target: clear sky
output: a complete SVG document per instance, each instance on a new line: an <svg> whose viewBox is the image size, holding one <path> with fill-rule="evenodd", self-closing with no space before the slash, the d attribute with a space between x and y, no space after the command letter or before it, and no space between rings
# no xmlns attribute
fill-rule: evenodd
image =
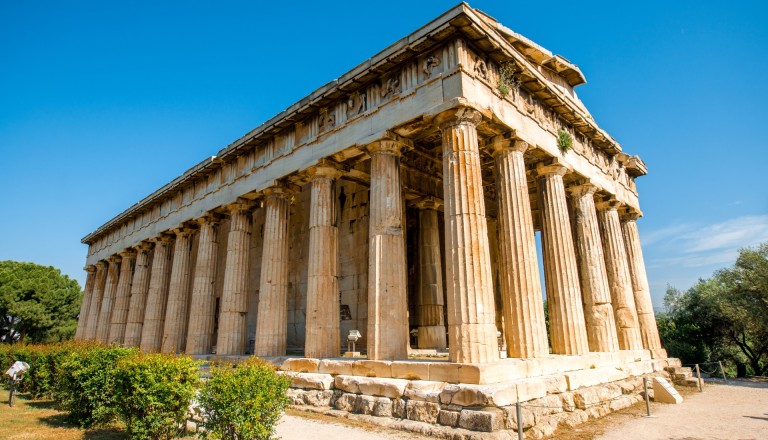
<svg viewBox="0 0 768 440"><path fill-rule="evenodd" d="M0 258L54 265L83 284L86 249L80 239L145 196L322 85L335 78L455 5L456 1L317 2L83 1L0 1ZM639 222L655 305L660 306L667 282L683 290L718 268L732 264L738 248L768 241L768 193L766 184L768 151L768 46L767 3L762 1L564 2L473 1L469 4L492 15L508 27L579 65L589 82L576 90L599 124L621 143L627 153L641 155L650 173L637 180L644 217Z"/></svg>

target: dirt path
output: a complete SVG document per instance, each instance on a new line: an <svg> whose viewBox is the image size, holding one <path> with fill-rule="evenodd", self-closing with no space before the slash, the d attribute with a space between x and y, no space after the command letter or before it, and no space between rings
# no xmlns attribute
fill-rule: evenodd
<svg viewBox="0 0 768 440"><path fill-rule="evenodd" d="M682 405L672 405L652 403L652 418L642 417L645 413L645 404L641 403L598 420L587 423L571 430L559 430L553 437L562 440L768 440L768 382L730 380L728 385L709 383L702 394L689 388L681 390L685 399ZM298 440L317 438L368 440L397 440L419 438L426 438L410 433L395 431L350 420L292 411L284 417L277 430L277 435L284 440Z"/></svg>

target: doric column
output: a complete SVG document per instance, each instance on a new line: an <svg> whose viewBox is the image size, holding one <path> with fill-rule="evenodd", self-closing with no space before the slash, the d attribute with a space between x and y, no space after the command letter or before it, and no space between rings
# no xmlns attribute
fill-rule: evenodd
<svg viewBox="0 0 768 440"><path fill-rule="evenodd" d="M418 347L424 349L443 349L447 347L444 317L444 292L442 275L441 248L439 237L438 215L437 211L438 203L433 199L429 198L418 202L416 206L419 210L418 217L419 221L418 254L419 258L418 313Z"/></svg>
<svg viewBox="0 0 768 440"><path fill-rule="evenodd" d="M173 244L173 238L164 234L154 239L155 247L143 323L140 347L145 352L156 352L160 350L161 346L169 282L171 251Z"/></svg>
<svg viewBox="0 0 768 440"><path fill-rule="evenodd" d="M594 185L588 183L569 188L572 198L575 217L575 231L582 287L584 310L590 351L597 352L611 352L619 350L616 328L607 276L594 199L594 195L597 189Z"/></svg>
<svg viewBox="0 0 768 440"><path fill-rule="evenodd" d="M126 250L119 254L122 260L121 262L119 278L112 315L108 339L109 343L114 343L122 344L124 340L127 318L130 302L130 294L136 255L135 250Z"/></svg>
<svg viewBox="0 0 768 440"><path fill-rule="evenodd" d="M84 336L84 340L92 340L96 339L97 329L101 304L105 288L106 281L107 263L103 261L96 262L96 272L94 284L94 288L88 311L88 316Z"/></svg>
<svg viewBox="0 0 768 440"><path fill-rule="evenodd" d="M96 268L94 265L90 265L85 268L87 275L80 311L78 318L78 326L77 324L75 339L80 340L84 339L85 330L88 318L88 311L90 306L90 302L93 294L96 275Z"/></svg>
<svg viewBox="0 0 768 440"><path fill-rule="evenodd" d="M524 157L524 153L528 148L528 143L519 140L499 138L493 140L491 144L496 164L497 186L499 210L500 277L505 326L505 335L508 357L529 358L548 355L549 351L535 239Z"/></svg>
<svg viewBox="0 0 768 440"><path fill-rule="evenodd" d="M338 273L338 240L336 202L334 183L340 172L334 167L321 165L310 170L311 188L307 292L305 353L305 357L338 357L340 352L339 294L337 277Z"/></svg>
<svg viewBox="0 0 768 440"><path fill-rule="evenodd" d="M617 209L619 204L613 200L596 204L598 208L601 232L613 308L616 322L620 350L638 350L643 348L639 327L633 291L630 276L626 252Z"/></svg>
<svg viewBox="0 0 768 440"><path fill-rule="evenodd" d="M214 214L209 214L197 220L200 230L196 264L194 272L190 309L189 328L186 343L186 354L211 354L215 317L215 290L218 244L217 236L219 217Z"/></svg>
<svg viewBox="0 0 768 440"><path fill-rule="evenodd" d="M221 297L217 346L217 354L224 355L245 355L246 335L246 320L248 292L250 240L251 232L251 217L249 212L252 207L250 202L243 201L227 205L230 215L230 230L228 236L223 291Z"/></svg>
<svg viewBox="0 0 768 440"><path fill-rule="evenodd" d="M255 356L282 356L286 355L287 335L287 325L288 263L289 259L288 248L288 229L289 207L287 190L281 186L275 186L264 191L265 195L265 217L257 321L254 351Z"/></svg>
<svg viewBox="0 0 768 440"><path fill-rule="evenodd" d="M476 110L462 107L441 113L436 119L442 133L443 155L443 183L445 206L446 287L449 346L449 357L451 362L468 363L481 363L497 361L499 357L495 320L493 286L485 210L477 129L482 116Z"/></svg>
<svg viewBox="0 0 768 440"><path fill-rule="evenodd" d="M174 254L170 278L161 349L162 353L176 353L184 351L184 345L186 341L187 317L190 289L190 272L192 240L195 229L182 227L173 230L175 237Z"/></svg>
<svg viewBox="0 0 768 440"><path fill-rule="evenodd" d="M570 224L563 178L568 169L563 164L556 162L550 165L538 164L538 191L542 222L542 243L544 258L545 279L550 323L550 337L553 354L578 355L589 351L574 246Z"/></svg>
<svg viewBox="0 0 768 440"><path fill-rule="evenodd" d="M403 201L401 192L399 159L401 150L404 146L403 140L382 139L367 146L371 159L371 174L369 207L370 211L369 224L368 308L367 353L369 359L376 360L407 359L408 343L407 288L405 261L405 242L403 234Z"/></svg>
<svg viewBox="0 0 768 440"><path fill-rule="evenodd" d="M639 213L630 212L623 218L622 228L634 294L635 302L643 345L644 348L650 350L654 358L667 358L666 352L662 347L659 335L651 298L638 229L636 223Z"/></svg>
<svg viewBox="0 0 768 440"><path fill-rule="evenodd" d="M108 343L109 333L111 325L111 320L118 284L121 258L118 256L112 256L108 258L108 266L106 278L106 282L98 320L96 338L99 342Z"/></svg>
<svg viewBox="0 0 768 440"><path fill-rule="evenodd" d="M135 247L137 252L131 288L130 299L126 324L125 334L123 345L129 347L136 347L140 345L145 311L150 281L150 253L152 249L152 243L144 242Z"/></svg>

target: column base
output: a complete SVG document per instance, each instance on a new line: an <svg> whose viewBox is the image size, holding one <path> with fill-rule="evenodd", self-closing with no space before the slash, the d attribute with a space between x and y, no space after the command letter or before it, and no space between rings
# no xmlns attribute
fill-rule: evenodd
<svg viewBox="0 0 768 440"><path fill-rule="evenodd" d="M439 326L422 326L418 328L418 349L443 349L447 348L446 337L446 330L445 326L437 325Z"/></svg>

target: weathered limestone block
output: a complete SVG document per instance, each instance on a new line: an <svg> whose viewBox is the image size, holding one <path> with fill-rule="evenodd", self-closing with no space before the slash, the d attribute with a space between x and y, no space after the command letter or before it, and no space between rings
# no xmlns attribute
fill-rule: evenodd
<svg viewBox="0 0 768 440"><path fill-rule="evenodd" d="M281 370L286 371L291 371L301 373L315 373L319 372L320 360L311 358L289 358L284 360L280 367Z"/></svg>
<svg viewBox="0 0 768 440"><path fill-rule="evenodd" d="M406 412L406 400L401 398L393 399L391 400L393 405L392 409L393 417L400 418L405 418Z"/></svg>
<svg viewBox="0 0 768 440"><path fill-rule="evenodd" d="M286 394L290 401L290 404L295 405L304 405L304 400L303 398L304 394L303 390L299 390L291 388L286 390Z"/></svg>
<svg viewBox="0 0 768 440"><path fill-rule="evenodd" d="M544 258L545 282L547 293L550 324L550 336L553 354L583 354L589 351L578 272L563 180L563 176L569 169L557 160L553 164L545 166L539 163L537 170L538 174L538 185L542 224L542 243Z"/></svg>
<svg viewBox="0 0 768 440"><path fill-rule="evenodd" d="M600 403L601 399L600 395L595 388L590 387L588 388L579 389L573 392L573 400L577 408L583 410L590 407Z"/></svg>
<svg viewBox="0 0 768 440"><path fill-rule="evenodd" d="M353 363L350 361L343 361L331 359L321 359L319 363L317 370L320 373L335 375L353 375Z"/></svg>
<svg viewBox="0 0 768 440"><path fill-rule="evenodd" d="M197 256L192 285L189 326L186 342L186 354L207 354L211 352L213 339L215 315L215 290L218 247L218 224L220 219L218 215L208 214L196 220L200 230L198 243Z"/></svg>
<svg viewBox="0 0 768 440"><path fill-rule="evenodd" d="M357 399L360 397L356 394L344 393L336 400L335 404L335 408L342 411L352 412L355 407Z"/></svg>
<svg viewBox="0 0 768 440"><path fill-rule="evenodd" d="M608 405L611 411L617 411L628 407L633 405L637 400L629 396L624 396L612 401Z"/></svg>
<svg viewBox="0 0 768 440"><path fill-rule="evenodd" d="M516 402L517 388L515 384L485 385L467 385L463 384L457 385L450 384L445 386L440 395L440 402L467 407L468 406L506 406Z"/></svg>
<svg viewBox="0 0 768 440"><path fill-rule="evenodd" d="M585 411L581 410L575 410L577 411L560 413L553 416L558 422L558 426L562 427L566 426L572 428L581 424L587 421L589 417Z"/></svg>
<svg viewBox="0 0 768 440"><path fill-rule="evenodd" d="M431 363L429 367L429 380L432 381L452 383L459 383L460 369L461 365L454 363Z"/></svg>
<svg viewBox="0 0 768 440"><path fill-rule="evenodd" d="M616 368L612 367L602 367L593 369L574 371L563 373L568 383L568 389L572 391L584 387L588 387L603 383L616 381L624 379L628 377L627 373Z"/></svg>
<svg viewBox="0 0 768 440"><path fill-rule="evenodd" d="M393 417L393 403L391 399L384 397L377 397L372 410L371 415L379 417Z"/></svg>
<svg viewBox="0 0 768 440"><path fill-rule="evenodd" d="M375 397L366 395L359 395L355 403L354 411L361 414L370 415L373 411L375 403Z"/></svg>
<svg viewBox="0 0 768 440"><path fill-rule="evenodd" d="M481 164L478 142L477 125L481 120L480 113L472 109L461 107L440 114L436 120L442 132L443 156L443 189L445 204L445 234L447 309L449 344L449 358L452 362L467 363L484 363L498 360L498 353L493 292L493 285L484 198L482 186Z"/></svg>
<svg viewBox="0 0 768 440"><path fill-rule="evenodd" d="M440 410L440 403L413 400L408 400L406 404L406 419L433 424L437 422L438 414Z"/></svg>
<svg viewBox="0 0 768 440"><path fill-rule="evenodd" d="M406 387L404 393L404 397L413 400L432 402L439 402L440 395L448 383L443 382L439 382L415 380L409 382Z"/></svg>
<svg viewBox="0 0 768 440"><path fill-rule="evenodd" d="M403 396L408 381L400 379L347 376L340 375L335 377L334 387L339 389L351 393L363 394L371 396L377 396L393 398L398 398Z"/></svg>
<svg viewBox="0 0 768 440"><path fill-rule="evenodd" d="M645 374L653 373L655 370L652 361L640 361L619 365L617 368L625 372L630 376L639 376Z"/></svg>
<svg viewBox="0 0 768 440"><path fill-rule="evenodd" d="M568 390L568 384L566 380L564 375L560 374L554 374L556 375L542 376L541 379L544 383L545 389L548 394L562 393Z"/></svg>
<svg viewBox="0 0 768 440"><path fill-rule="evenodd" d="M303 392L303 400L304 404L316 407L325 407L329 406L333 396L333 391L329 390L311 390Z"/></svg>
<svg viewBox="0 0 768 440"><path fill-rule="evenodd" d="M377 377L389 378L393 377L392 372L392 362L388 361L372 361L363 360L359 361L355 361L352 365L352 374L356 376Z"/></svg>
<svg viewBox="0 0 768 440"><path fill-rule="evenodd" d="M430 380L430 363L424 362L395 362L391 364L391 373L392 377L397 378L413 380Z"/></svg>
<svg viewBox="0 0 768 440"><path fill-rule="evenodd" d="M334 378L330 375L326 374L308 373L302 373L288 372L285 374L292 378L292 382L291 387L296 388L323 390L330 390L334 383Z"/></svg>
<svg viewBox="0 0 768 440"><path fill-rule="evenodd" d="M441 425L452 427L457 427L460 415L460 411L446 410L441 409L438 414L438 418L437 422Z"/></svg>
<svg viewBox="0 0 768 440"><path fill-rule="evenodd" d="M538 357L549 353L540 280L537 262L535 240L524 158L523 154L528 148L528 143L519 140L509 139L500 136L493 139L491 143L498 173L497 186L499 209L500 276L507 351L508 357L527 358Z"/></svg>
<svg viewBox="0 0 768 440"><path fill-rule="evenodd" d="M557 397L557 398L565 411L572 411L576 409L575 400L574 402L573 393L567 392L552 397Z"/></svg>
<svg viewBox="0 0 768 440"><path fill-rule="evenodd" d="M517 410L516 405L501 408L504 412L504 429L517 431L518 429ZM522 428L525 430L535 425L535 415L533 411L534 407L528 408L524 407L521 408L522 422Z"/></svg>
<svg viewBox="0 0 768 440"><path fill-rule="evenodd" d="M369 250L368 288L367 351L369 359L375 360L390 359L407 359L408 339L407 292L405 238L403 232L403 204L399 162L400 152L404 140L383 139L369 145L368 150L371 157L370 185Z"/></svg>
<svg viewBox="0 0 768 440"><path fill-rule="evenodd" d="M474 431L487 432L492 432L504 428L504 412L498 408L486 408L479 411L463 409L460 414L458 426L462 428Z"/></svg>

